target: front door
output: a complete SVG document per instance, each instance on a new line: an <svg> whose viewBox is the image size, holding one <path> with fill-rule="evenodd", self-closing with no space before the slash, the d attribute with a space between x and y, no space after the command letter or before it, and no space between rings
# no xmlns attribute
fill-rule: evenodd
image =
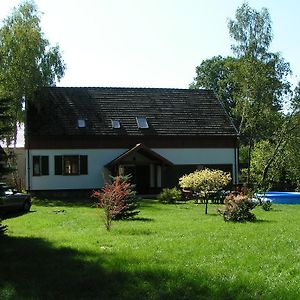
<svg viewBox="0 0 300 300"><path fill-rule="evenodd" d="M143 166L136 166L136 188L138 193L141 194L145 194L149 193L150 179L150 167L147 165Z"/></svg>
<svg viewBox="0 0 300 300"><path fill-rule="evenodd" d="M131 174L131 180L132 184L135 184L135 190L140 194L145 194L149 193L150 181L150 169L149 165L137 165L135 166L124 166L124 174L127 175Z"/></svg>

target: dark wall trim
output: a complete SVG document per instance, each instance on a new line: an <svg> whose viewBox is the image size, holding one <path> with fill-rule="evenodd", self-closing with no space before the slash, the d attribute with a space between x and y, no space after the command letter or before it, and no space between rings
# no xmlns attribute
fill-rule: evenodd
<svg viewBox="0 0 300 300"><path fill-rule="evenodd" d="M141 143L150 148L237 148L237 136L158 136L123 136L119 137L113 136L104 136L106 137L98 136L31 136L26 144L26 148L33 149L71 149L120 148L130 148L135 146L136 144Z"/></svg>

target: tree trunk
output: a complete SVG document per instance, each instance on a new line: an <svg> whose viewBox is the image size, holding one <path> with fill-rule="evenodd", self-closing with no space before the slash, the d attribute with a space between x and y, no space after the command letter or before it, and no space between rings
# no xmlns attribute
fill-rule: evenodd
<svg viewBox="0 0 300 300"><path fill-rule="evenodd" d="M248 160L247 177L246 181L248 188L251 182L251 151L252 153L253 144L252 133L249 138L249 142L248 155Z"/></svg>
<svg viewBox="0 0 300 300"><path fill-rule="evenodd" d="M205 196L205 213L207 216L208 212L208 198L206 194Z"/></svg>

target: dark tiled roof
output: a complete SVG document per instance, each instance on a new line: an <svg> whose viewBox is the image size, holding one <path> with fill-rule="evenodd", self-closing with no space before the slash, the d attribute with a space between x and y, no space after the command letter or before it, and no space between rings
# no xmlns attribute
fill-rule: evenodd
<svg viewBox="0 0 300 300"><path fill-rule="evenodd" d="M146 135L172 135L188 136L203 135L237 135L236 130L221 104L216 98L211 90L173 89L137 88L95 88L51 87L42 89L38 94L38 101L29 108L29 134L36 135L107 135L111 136L120 135L129 135L133 136ZM138 116L146 117L149 125L149 129L139 129L135 121ZM112 129L111 119L120 119L121 129ZM78 119L86 119L86 128L77 128Z"/></svg>

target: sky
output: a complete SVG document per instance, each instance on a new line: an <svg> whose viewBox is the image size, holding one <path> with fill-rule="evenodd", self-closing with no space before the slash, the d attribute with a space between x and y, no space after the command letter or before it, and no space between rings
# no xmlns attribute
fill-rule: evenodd
<svg viewBox="0 0 300 300"><path fill-rule="evenodd" d="M244 0L84 0L36 0L37 7L41 13L41 26L45 36L53 46L58 44L67 67L64 78L56 85L61 86L133 87L180 88L188 88L196 74L195 69L203 60L211 58L216 55L228 56L232 54L230 46L232 42L229 35L227 25L229 18L233 19L237 8L243 4ZM274 38L271 48L271 52L280 52L284 59L291 64L293 74L289 81L295 84L300 80L300 16L300 0L248 0L249 5L259 11L264 7L268 8L272 21ZM20 4L21 0L0 0L0 22L11 13L13 8ZM24 142L22 130L16 146L23 146Z"/></svg>
<svg viewBox="0 0 300 300"><path fill-rule="evenodd" d="M217 55L227 56L232 54L230 46L232 42L229 36L227 24L229 18L234 18L236 9L243 4L243 0L87 0L83 1L75 0L36 0L35 2L42 13L41 18L41 24L43 32L52 45L58 44L60 48L67 67L64 78L57 85L62 86L149 87L180 88L187 88L195 76L195 68L204 60ZM300 27L300 1L296 0L277 1L273 0L248 0L249 5L259 11L263 7L268 8L272 19L274 36L271 51L280 52L286 61L290 63L293 71L292 82L298 82L300 74L300 57L299 53L300 37L298 31ZM14 0L0 0L0 21L11 13L12 9L22 1Z"/></svg>

